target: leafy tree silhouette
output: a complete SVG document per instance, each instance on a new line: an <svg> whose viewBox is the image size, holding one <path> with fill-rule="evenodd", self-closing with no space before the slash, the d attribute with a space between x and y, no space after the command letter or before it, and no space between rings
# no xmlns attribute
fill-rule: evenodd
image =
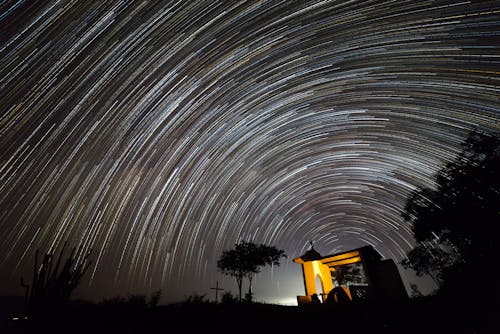
<svg viewBox="0 0 500 334"><path fill-rule="evenodd" d="M438 282L441 294L450 295L459 293L472 282L478 286L474 289L468 289L469 293L476 294L470 298L481 299L494 296L479 295L484 288L493 287L498 280L500 245L500 235L492 230L499 223L500 209L500 133L484 133L473 131L462 145L462 151L455 160L447 164L441 169L436 178L437 189L426 188L417 190L409 197L403 215L404 219L412 223L412 228L417 243L414 249L410 251L402 262L405 267L414 269L418 275L429 274ZM495 268L490 272L486 272L489 268Z"/></svg>
<svg viewBox="0 0 500 334"><path fill-rule="evenodd" d="M247 277L249 281L249 290L247 294L247 300L251 301L253 293L251 289L253 276L260 272L261 268L267 265L279 265L280 258L286 256L283 250L280 250L273 246L268 246L263 244L257 245L252 242L240 241L242 242L236 244L234 249L224 251L217 263L219 270L226 275L235 277L238 286L239 294L239 300L241 303L242 297L242 282L244 277Z"/></svg>

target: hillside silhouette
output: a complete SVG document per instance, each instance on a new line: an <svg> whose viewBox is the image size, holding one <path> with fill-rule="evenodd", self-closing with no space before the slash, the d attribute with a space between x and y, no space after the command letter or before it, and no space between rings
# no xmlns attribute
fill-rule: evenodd
<svg viewBox="0 0 500 334"><path fill-rule="evenodd" d="M351 333L493 333L498 324L495 318L498 311L482 305L471 305L462 299L443 299L438 296L427 296L391 303L354 303L338 305L314 304L303 306L287 306L257 303L216 303L200 301L188 301L174 304L150 306L140 301L115 303L95 303L76 301L69 303L64 307L45 314L43 318L23 320L2 319L2 333L91 333L96 332L129 333L164 333L181 330L186 332L211 333L228 333L293 332L321 329Z"/></svg>

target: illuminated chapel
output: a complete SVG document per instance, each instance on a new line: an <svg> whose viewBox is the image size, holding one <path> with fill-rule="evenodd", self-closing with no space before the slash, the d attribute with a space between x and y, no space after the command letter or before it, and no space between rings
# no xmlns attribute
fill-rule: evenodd
<svg viewBox="0 0 500 334"><path fill-rule="evenodd" d="M311 248L303 255L294 259L294 262L302 265L303 277L305 289L305 295L296 297L299 305L307 304L316 301L320 303L336 303L353 301L372 300L387 301L409 298L396 265L392 259L385 259L371 246L366 246L348 251L325 256L321 256L313 247L311 242Z"/></svg>

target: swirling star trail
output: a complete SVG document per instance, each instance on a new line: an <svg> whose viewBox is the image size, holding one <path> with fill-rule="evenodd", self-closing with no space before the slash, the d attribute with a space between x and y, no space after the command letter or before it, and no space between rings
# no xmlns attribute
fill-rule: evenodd
<svg viewBox="0 0 500 334"><path fill-rule="evenodd" d="M0 262L2 293L20 293L19 277L31 273L35 250L60 249L65 242L91 251L93 260L80 293L90 299L162 288L166 299L173 300L196 291L208 294L208 287L221 277L215 264L222 251L241 239L275 245L290 255L280 268L274 268L273 280L258 282L256 293L295 296L287 287L293 279L301 286L301 276L286 275L296 267L290 260L308 250L308 240L314 240L317 249L324 254L371 244L385 257L401 260L414 243L410 227L400 216L407 197L415 188L434 186L433 177L442 164L453 159L470 129L500 131L500 2L494 1L105 1L16 1L0 3L0 209Z"/></svg>

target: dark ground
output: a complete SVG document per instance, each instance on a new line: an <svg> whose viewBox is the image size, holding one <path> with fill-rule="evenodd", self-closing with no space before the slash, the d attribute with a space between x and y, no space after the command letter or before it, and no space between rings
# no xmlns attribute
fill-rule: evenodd
<svg viewBox="0 0 500 334"><path fill-rule="evenodd" d="M441 300L435 297L426 297L394 303L369 303L341 305L282 306L269 304L218 304L206 303L176 304L151 308L126 305L103 305L84 303L74 303L56 312L50 311L39 319L21 320L13 320L4 316L0 328L0 333L151 333L169 333L180 330L184 333L198 332L217 333L243 333L291 332L325 330L329 332L348 333L500 333L499 320L500 314L497 307L466 304L458 300Z"/></svg>

